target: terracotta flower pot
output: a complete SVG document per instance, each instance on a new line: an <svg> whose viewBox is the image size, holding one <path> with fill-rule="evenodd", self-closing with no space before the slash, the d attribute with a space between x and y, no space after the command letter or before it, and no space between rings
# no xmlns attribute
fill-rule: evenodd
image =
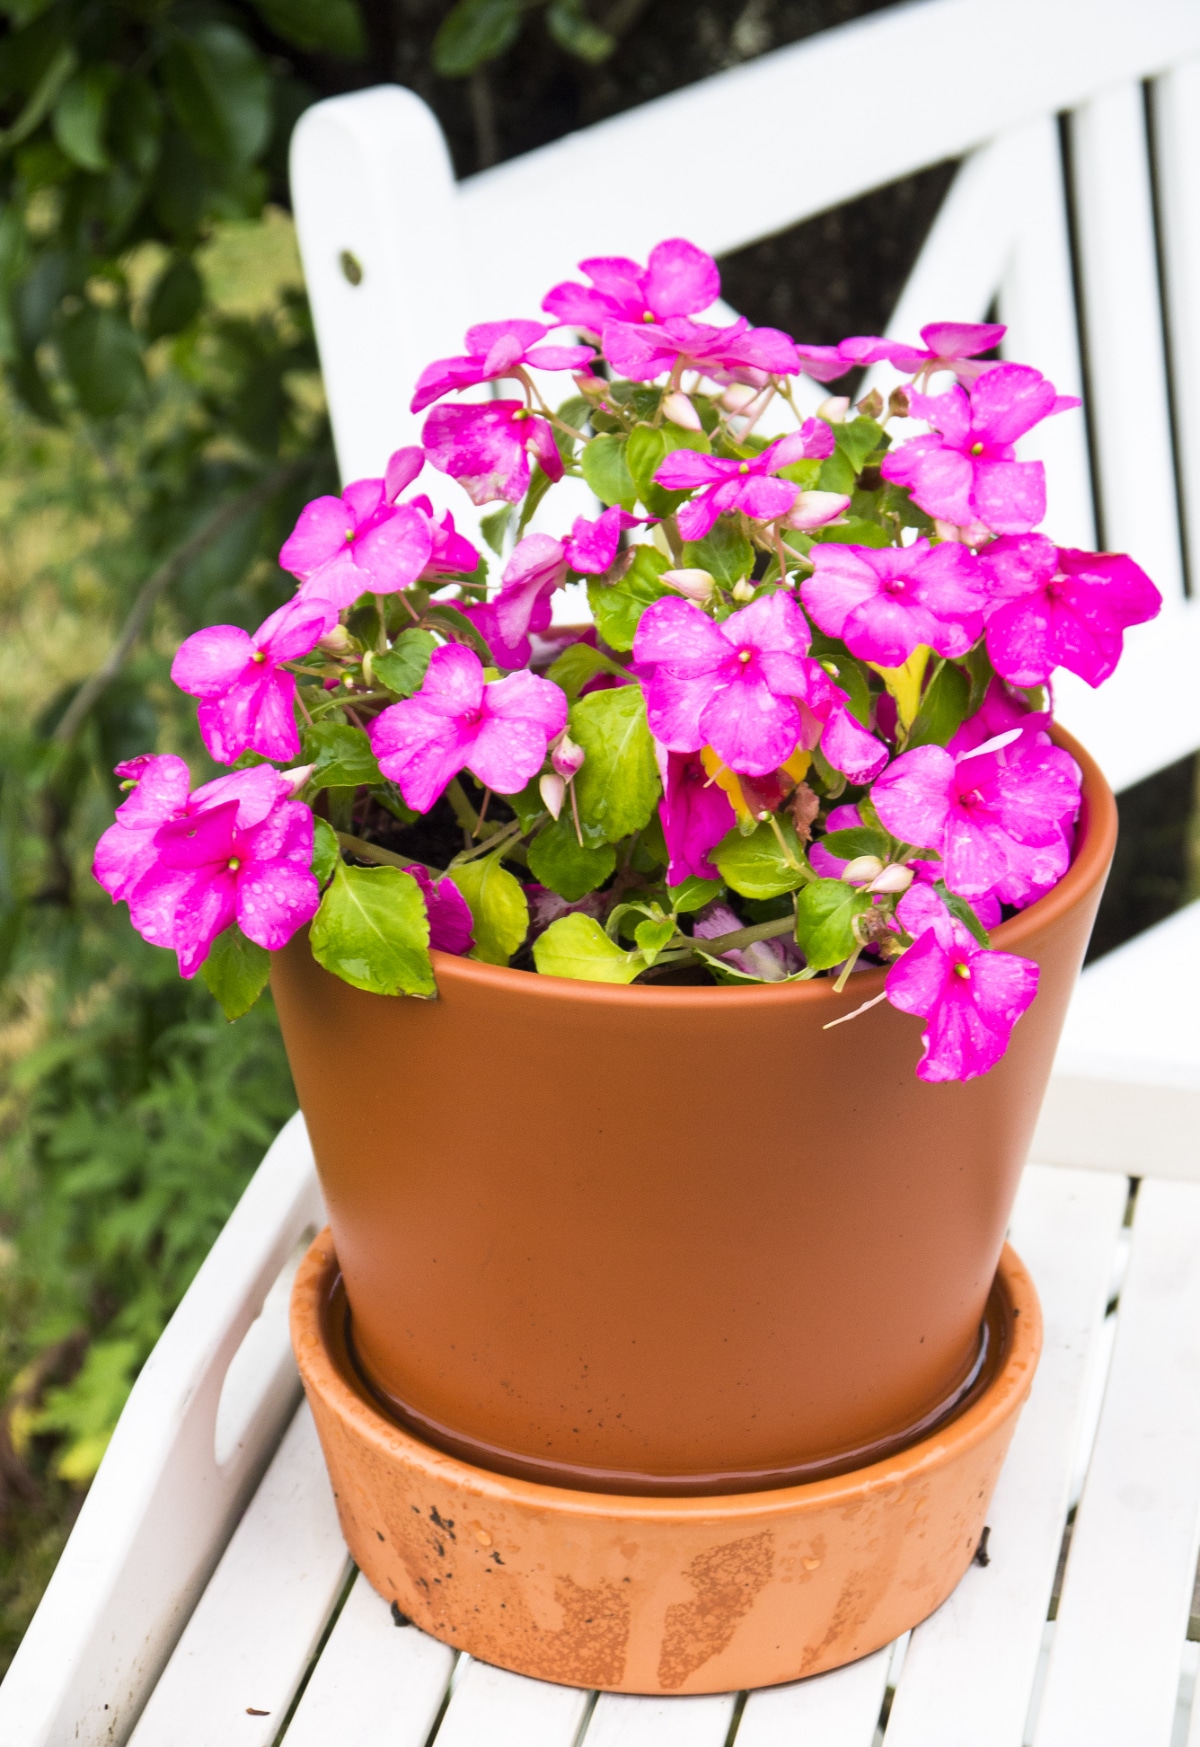
<svg viewBox="0 0 1200 1747"><path fill-rule="evenodd" d="M1059 737L1084 767L1084 804L1075 863L1053 893L996 930L994 943L1040 964L1041 989L993 1072L967 1084L926 1085L915 1078L922 1025L883 1003L845 1026L823 1027L882 990L883 972L857 974L840 997L828 982L742 987L620 987L554 979L434 954L440 1000L428 1003L363 994L321 970L301 937L275 959L273 986L293 1073L312 1139L348 1300L354 1360L379 1401L425 1441L492 1471L577 1489L634 1494L714 1494L790 1485L860 1467L908 1443L960 1400L981 1363L981 1329L1015 1191L1115 843L1116 805L1096 765L1065 735Z"/></svg>

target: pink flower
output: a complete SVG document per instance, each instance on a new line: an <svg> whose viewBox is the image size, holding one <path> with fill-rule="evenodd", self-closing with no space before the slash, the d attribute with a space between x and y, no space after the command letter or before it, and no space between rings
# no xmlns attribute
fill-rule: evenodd
<svg viewBox="0 0 1200 1747"><path fill-rule="evenodd" d="M667 884L679 886L689 875L704 879L719 879L719 870L709 861L709 853L736 824L736 814L726 794L710 777L697 753L673 753L656 741L656 753L664 790L659 810L669 858Z"/></svg>
<svg viewBox="0 0 1200 1747"><path fill-rule="evenodd" d="M467 355L448 358L429 364L419 377L410 410L416 414L448 393L502 377L512 376L525 366L547 371L574 370L588 366L595 355L589 346L545 346L538 344L551 330L546 325L530 321L514 320L475 325L466 334Z"/></svg>
<svg viewBox="0 0 1200 1747"><path fill-rule="evenodd" d="M190 776L186 762L174 755L141 755L116 766L116 773L132 791L116 810L116 822L99 838L93 863L92 874L115 901L125 899L154 860L153 837L162 824L185 813L188 804Z"/></svg>
<svg viewBox="0 0 1200 1747"><path fill-rule="evenodd" d="M433 548L429 519L420 509L388 503L384 479L364 479L348 485L341 497L323 496L307 504L279 555L280 565L300 579L300 597L323 599L339 610L352 604L362 593L389 594L411 585L424 570Z"/></svg>
<svg viewBox="0 0 1200 1747"><path fill-rule="evenodd" d="M424 898L430 926L430 948L460 956L469 952L474 945L472 913L458 888L448 876L442 876L436 883L420 864L410 864L407 869L420 887Z"/></svg>
<svg viewBox="0 0 1200 1747"><path fill-rule="evenodd" d="M1037 994L1039 972L1036 963L1013 955L980 947L962 923L950 916L927 888L914 887L901 899L897 913L904 927L915 936L913 945L890 968L885 986L889 1002L901 1011L928 1019L917 1076L928 1082L971 1079L987 1072L1004 1055L1013 1027Z"/></svg>
<svg viewBox="0 0 1200 1747"><path fill-rule="evenodd" d="M956 758L1013 729L1043 730L1049 725L1050 713L1033 713L1026 702L999 679L993 678L990 682L979 710L963 722L947 744L947 750ZM1047 735L1042 743L1048 743Z"/></svg>
<svg viewBox="0 0 1200 1747"><path fill-rule="evenodd" d="M438 469L459 481L477 506L499 499L516 503L523 497L530 483L529 450L550 479L556 482L563 476L563 464L549 422L530 413L519 400L496 400L484 403L436 407L425 422L421 437L428 457Z"/></svg>
<svg viewBox="0 0 1200 1747"><path fill-rule="evenodd" d="M321 897L312 871L313 829L311 810L290 798L290 782L265 765L219 778L191 795L184 813L161 824L152 839L153 859L127 896L133 925L150 943L176 949L181 974L191 978L208 955L213 941L234 919L247 937L268 950L279 950L316 911Z"/></svg>
<svg viewBox="0 0 1200 1747"><path fill-rule="evenodd" d="M640 521L614 505L593 522L577 517L565 542L542 533L529 534L515 547L502 576L502 587L493 601L461 608L486 641L497 663L511 669L525 666L531 655L530 635L548 630L552 615L551 596L573 570L581 574L599 574L608 569L616 557L621 530Z"/></svg>
<svg viewBox="0 0 1200 1747"><path fill-rule="evenodd" d="M483 785L503 795L519 792L541 768L550 741L566 726L567 700L559 686L524 671L486 685L482 665L472 650L454 644L436 648L419 693L384 710L368 727L372 746L384 775L397 782L407 805L421 813L428 811L457 772L467 767Z"/></svg>
<svg viewBox="0 0 1200 1747"><path fill-rule="evenodd" d="M871 797L884 828L906 843L938 851L947 887L969 900L991 893L1011 903L1021 900L1008 894L1055 883L1069 861L1068 834L1079 808L1081 785L1079 768L1067 752L1017 730L1010 745L989 743L956 759L944 748L930 744L901 754L877 780Z"/></svg>
<svg viewBox="0 0 1200 1747"><path fill-rule="evenodd" d="M846 373L853 366L842 354L840 347L804 345L797 344L796 348L802 371L811 378L822 383L832 382Z"/></svg>
<svg viewBox="0 0 1200 1747"><path fill-rule="evenodd" d="M435 582L447 575L472 574L479 566L479 553L472 543L456 531L453 514L447 510L437 520L431 500L422 493L409 501L430 519L432 542L430 558L417 581Z"/></svg>
<svg viewBox="0 0 1200 1747"><path fill-rule="evenodd" d="M307 655L337 620L337 610L325 600L297 598L271 614L253 635L233 626L209 627L194 634L181 645L172 665L171 678L181 690L201 700L197 718L206 748L217 763L230 764L249 749L273 760L293 759L300 755L300 741L294 718L295 677L281 665Z"/></svg>
<svg viewBox="0 0 1200 1747"><path fill-rule="evenodd" d="M796 375L800 363L794 342L785 334L772 328L751 328L744 317L724 329L700 324L683 317L671 317L658 326L615 321L605 327L602 338L604 356L622 376L634 381L648 381L674 368L680 362L720 381L739 381L761 386L770 375Z"/></svg>
<svg viewBox="0 0 1200 1747"><path fill-rule="evenodd" d="M980 375L997 367L994 362L979 359L978 354L997 347L1007 330L1003 324L940 322L926 325L920 331L924 349L877 337L862 336L845 339L837 349L845 368L887 361L905 373L912 373L925 380L940 369L952 371L960 383L969 388Z"/></svg>
<svg viewBox="0 0 1200 1747"><path fill-rule="evenodd" d="M993 600L986 613L988 653L997 672L1017 686L1044 684L1057 666L1065 666L1095 688L1113 673L1122 653L1124 629L1155 617L1162 605L1160 593L1146 574L1128 556L1059 549L1043 535L1000 538L988 546L980 560L985 578L991 583Z"/></svg>
<svg viewBox="0 0 1200 1747"><path fill-rule="evenodd" d="M1047 416L1080 404L1073 397L1058 396L1052 384L1037 371L1024 366L1004 364L984 372L968 394L957 384L939 396L929 397L913 392L910 397L912 414L930 422L937 434L913 438L885 456L881 471L887 480L908 488L918 506L939 520L963 526L979 521L995 533L1012 534L1029 531L1045 515L1045 482L1042 462L1016 462L1013 447L1018 438Z"/></svg>
<svg viewBox="0 0 1200 1747"><path fill-rule="evenodd" d="M817 838L809 845L808 854L813 869L823 878L841 879L850 862L848 858L838 857L827 848L822 838ZM864 822L856 805L844 805L831 810L826 821L826 833L863 827ZM905 864L911 872L915 881L928 887L943 879L944 872L940 861L913 859ZM996 897L982 896L970 901L982 925L988 929L998 925L1002 918L1001 903Z"/></svg>
<svg viewBox="0 0 1200 1747"><path fill-rule="evenodd" d="M890 668L902 666L918 645L927 645L943 656L963 656L981 635L984 594L973 555L963 546L948 542L932 548L923 537L907 547L874 549L832 543L815 545L809 554L816 569L801 588L803 604L821 631L843 640L853 656Z"/></svg>
<svg viewBox="0 0 1200 1747"><path fill-rule="evenodd" d="M800 488L793 482L772 477L781 468L807 458L825 459L834 452L835 440L830 426L823 421L809 418L800 430L778 440L750 460L725 459L682 448L672 451L658 467L654 480L668 490L703 489L677 512L678 529L684 540L700 540L707 534L721 514L739 510L757 520L771 520L787 514L797 500Z"/></svg>
<svg viewBox="0 0 1200 1747"><path fill-rule="evenodd" d="M627 258L594 258L578 263L592 283L591 287L568 281L555 286L543 300L542 307L564 325L571 325L599 337L610 322L641 323L694 315L708 308L720 294L720 277L714 259L684 239L671 239L654 246L645 269Z"/></svg>
<svg viewBox="0 0 1200 1747"><path fill-rule="evenodd" d="M800 609L788 595L780 591L760 599L717 624L692 602L672 596L653 603L642 616L634 643L635 662L651 669L647 689L647 714L652 733L671 752L693 753L708 744L729 769L760 777L781 767L801 743L811 747L819 738L831 762L850 772L837 758L848 757L855 770L878 769L887 756L884 748L847 716L844 697L817 662L808 659L809 631Z"/></svg>

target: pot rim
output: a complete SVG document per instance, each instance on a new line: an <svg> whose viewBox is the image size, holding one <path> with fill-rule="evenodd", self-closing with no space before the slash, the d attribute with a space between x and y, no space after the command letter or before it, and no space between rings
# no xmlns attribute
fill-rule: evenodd
<svg viewBox="0 0 1200 1747"><path fill-rule="evenodd" d="M1042 1308L1031 1276L1016 1252L1006 1242L995 1279L1008 1311L1007 1351L996 1376L980 1396L959 1414L898 1453L839 1475L782 1488L712 1495L657 1496L588 1492L517 1478L479 1467L427 1444L387 1417L347 1380L329 1348L325 1331L329 1305L341 1273L328 1227L315 1238L301 1264L293 1288L290 1317L292 1342L306 1387L313 1388L357 1441L372 1446L390 1461L400 1452L405 1465L434 1479L452 1476L477 1496L539 1512L583 1518L613 1518L650 1524L745 1522L803 1510L860 1504L865 1496L891 1493L900 1487L933 1475L991 1436L1020 1407L1032 1383L1043 1344Z"/></svg>
<svg viewBox="0 0 1200 1747"><path fill-rule="evenodd" d="M857 972L851 985L837 995L830 979L776 984L691 986L642 984L618 985L565 978L495 965L435 950L431 956L437 982L490 988L533 999L623 1008L652 999L665 1008L693 1009L716 998L728 1006L755 1007L784 1000L803 1003L872 999L885 989L886 969ZM1077 852L1064 876L1049 893L990 932L994 947L1016 953L1032 934L1057 920L1101 877L1111 859L1117 831L1117 810L1114 795L1098 764L1072 735L1055 723L1051 729L1052 739L1075 757L1083 776Z"/></svg>

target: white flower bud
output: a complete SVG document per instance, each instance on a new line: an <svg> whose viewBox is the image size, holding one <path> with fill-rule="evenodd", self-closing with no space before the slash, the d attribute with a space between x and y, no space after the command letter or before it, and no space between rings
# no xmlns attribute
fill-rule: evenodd
<svg viewBox="0 0 1200 1747"><path fill-rule="evenodd" d="M714 578L706 570L697 568L667 570L658 578L661 582L699 604L705 604L711 597L715 587Z"/></svg>
<svg viewBox="0 0 1200 1747"><path fill-rule="evenodd" d="M862 855L851 860L842 871L841 878L845 882L857 885L869 884L881 875L884 865L879 857L872 855Z"/></svg>
<svg viewBox="0 0 1200 1747"><path fill-rule="evenodd" d="M720 399L720 404L725 411L735 414L743 413L762 391L749 385L733 384L726 388Z"/></svg>
<svg viewBox="0 0 1200 1747"><path fill-rule="evenodd" d="M796 530L808 530L827 525L843 514L850 504L851 498L843 494L825 491L812 490L800 492L792 508L783 519L785 525Z"/></svg>
<svg viewBox="0 0 1200 1747"><path fill-rule="evenodd" d="M368 649L364 653L362 659L362 671L364 683L369 687L373 684L373 676L374 654L372 650Z"/></svg>
<svg viewBox="0 0 1200 1747"><path fill-rule="evenodd" d="M912 883L914 876L911 868L898 864L892 864L885 867L881 873L870 884L867 889L871 893L903 893Z"/></svg>
<svg viewBox="0 0 1200 1747"><path fill-rule="evenodd" d="M566 792L566 784L562 776L554 773L546 773L539 779L539 790L543 801L554 820L559 818L564 803Z"/></svg>
<svg viewBox="0 0 1200 1747"><path fill-rule="evenodd" d="M293 768L280 773L283 779L291 785L291 794L296 795L301 792L311 778L316 768L315 763Z"/></svg>
<svg viewBox="0 0 1200 1747"><path fill-rule="evenodd" d="M827 422L837 424L846 422L850 407L849 396L829 396L824 399L816 410L816 415Z"/></svg>
<svg viewBox="0 0 1200 1747"><path fill-rule="evenodd" d="M322 652L335 656L347 654L355 647L355 642L344 625L338 623L333 626L328 633L320 639L317 646Z"/></svg>
<svg viewBox="0 0 1200 1747"><path fill-rule="evenodd" d="M554 771L561 777L568 780L574 777L585 761L585 754L582 748L564 731L553 745L551 752L551 761Z"/></svg>
<svg viewBox="0 0 1200 1747"><path fill-rule="evenodd" d="M704 428L691 400L681 391L677 390L667 395L663 403L663 412L667 419L676 426L694 432L700 432Z"/></svg>
<svg viewBox="0 0 1200 1747"><path fill-rule="evenodd" d="M731 591L733 600L743 603L754 600L756 586L750 578L742 578L736 583Z"/></svg>

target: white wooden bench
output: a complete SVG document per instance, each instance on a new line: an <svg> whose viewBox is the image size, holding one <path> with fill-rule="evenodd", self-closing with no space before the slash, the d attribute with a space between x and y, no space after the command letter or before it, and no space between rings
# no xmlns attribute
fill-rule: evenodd
<svg viewBox="0 0 1200 1747"><path fill-rule="evenodd" d="M1200 1747L1200 1705L1191 1706L1200 1646L1187 1642L1200 1533L1200 1008L1186 979L1200 973L1200 908L1191 907L1088 970L1073 1008L1011 1233L1044 1299L1047 1349L991 1510L988 1553L936 1616L887 1651L809 1682L752 1694L669 1700L600 1696L527 1681L461 1657L393 1618L350 1569L286 1338L286 1290L302 1244L324 1219L302 1119L294 1117L273 1146L140 1376L45 1598L0 1692L0 1747L316 1746L582 1747L902 1747ZM302 120L293 155L297 215L341 462L347 478L375 471L412 429L404 410L421 364L457 348L466 321L524 313L586 253L644 254L659 237L682 233L720 254L927 164L968 154L894 317L898 335L936 317L979 318L997 301L1010 348L1073 392L1083 379L1076 279L1083 290L1091 454L1079 419L1053 421L1039 451L1053 464L1050 527L1063 540L1131 549L1168 596L1162 620L1132 633L1122 673L1097 696L1064 684L1059 709L1122 788L1200 746L1200 607L1185 595L1186 568L1200 591L1200 4L1180 0L926 0L829 32L456 185L436 122L413 95L390 88L321 103ZM687 174L653 175L667 139L688 154ZM1071 173L1067 189L1056 116L1066 111Z"/></svg>

